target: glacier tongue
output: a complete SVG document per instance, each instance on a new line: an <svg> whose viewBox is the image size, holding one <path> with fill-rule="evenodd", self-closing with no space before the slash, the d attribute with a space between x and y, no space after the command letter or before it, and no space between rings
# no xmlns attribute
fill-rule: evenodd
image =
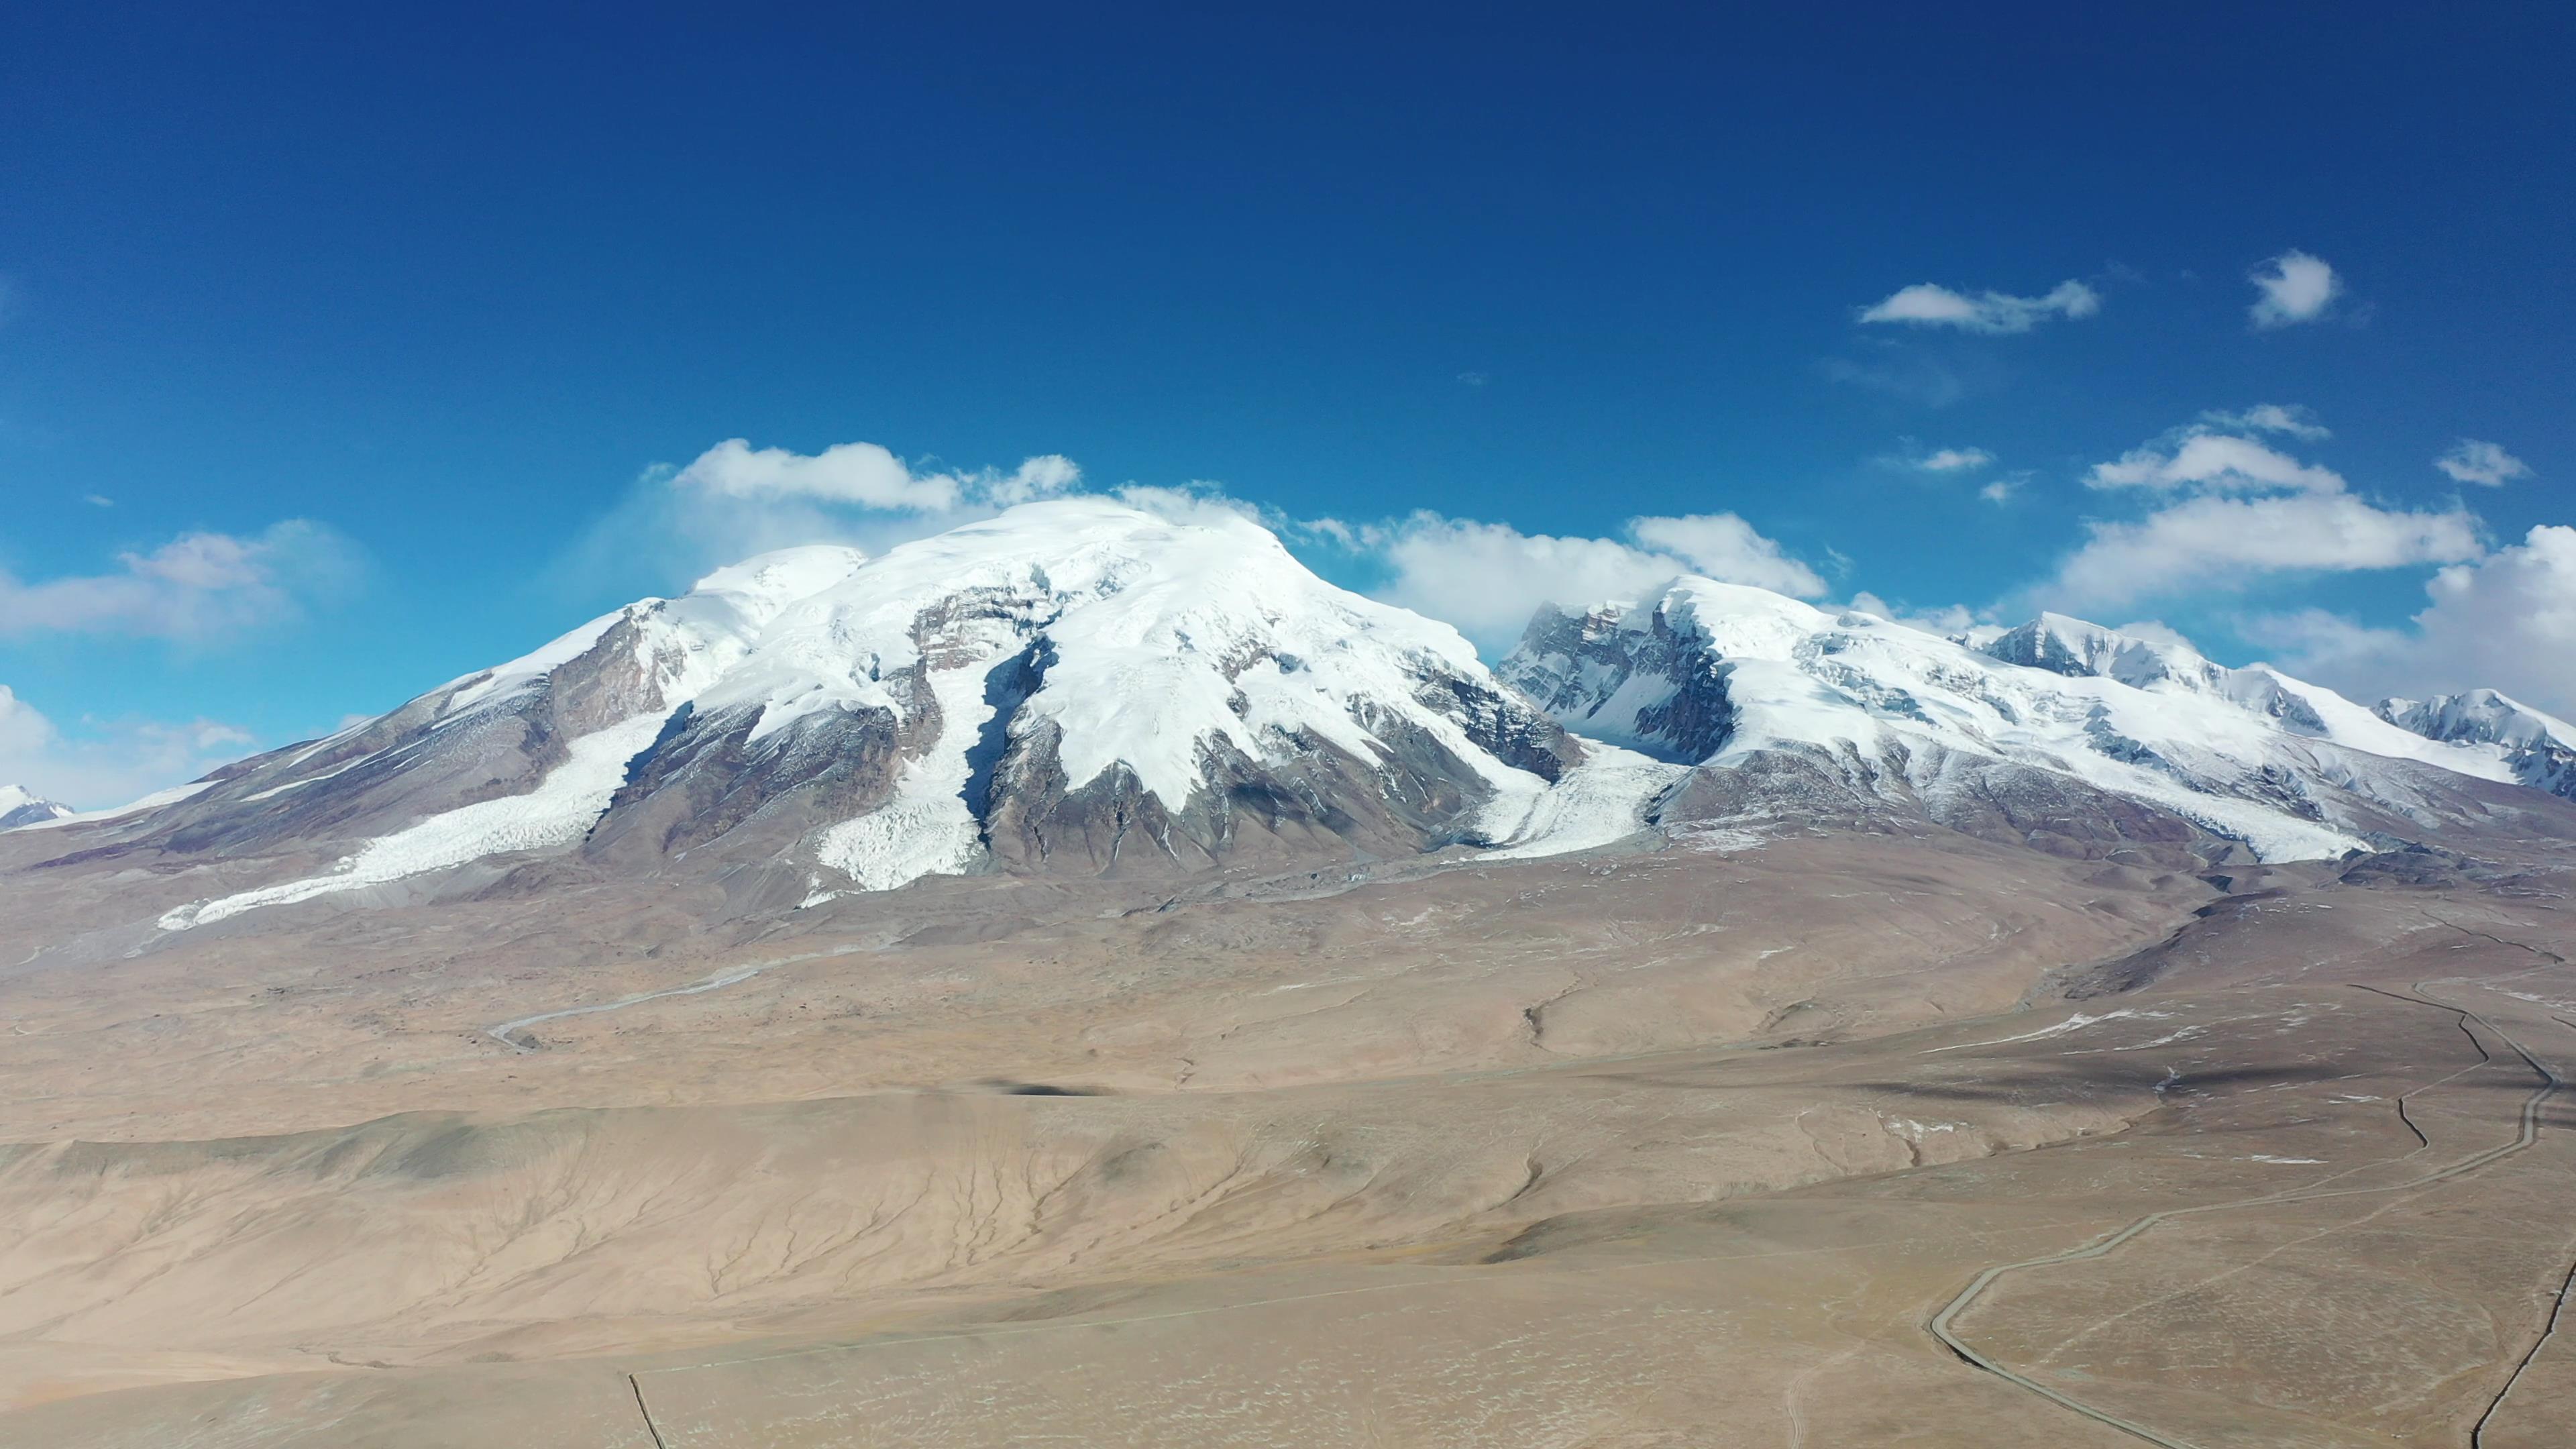
<svg viewBox="0 0 2576 1449"><path fill-rule="evenodd" d="M328 874L225 896L166 912L158 923L163 930L185 930L263 906L289 903L396 881L502 853L543 850L576 842L598 817L623 778L627 762L652 741L663 721L646 715L603 729L572 744L569 758L530 793L477 802L435 815L403 831L371 841Z"/></svg>

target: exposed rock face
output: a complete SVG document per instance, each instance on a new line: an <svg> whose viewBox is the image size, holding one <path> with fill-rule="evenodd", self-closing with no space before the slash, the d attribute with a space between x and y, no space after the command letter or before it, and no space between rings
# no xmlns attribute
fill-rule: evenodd
<svg viewBox="0 0 2576 1449"><path fill-rule="evenodd" d="M1727 663L1698 636L1677 628L1666 609L1608 605L1579 614L1542 608L1519 647L1497 668L1501 677L1562 720L1575 721L1587 733L1675 762L1696 763L1719 753L1727 744L1736 716L1726 688Z"/></svg>

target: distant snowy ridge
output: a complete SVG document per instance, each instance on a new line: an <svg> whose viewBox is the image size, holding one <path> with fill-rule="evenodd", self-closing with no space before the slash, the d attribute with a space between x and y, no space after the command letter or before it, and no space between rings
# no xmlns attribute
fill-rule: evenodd
<svg viewBox="0 0 2576 1449"><path fill-rule="evenodd" d="M0 830L8 830L68 818L74 814L70 807L39 797L18 784L0 784Z"/></svg>
<svg viewBox="0 0 2576 1449"><path fill-rule="evenodd" d="M1673 762L1725 769L1775 755L1810 761L1862 795L1906 797L1940 819L1971 812L2016 816L2014 795L2045 799L2029 771L2152 808L2272 859L2324 857L2361 847L2380 821L2423 817L2432 807L2413 765L2481 781L2549 785L2523 764L2522 723L2434 734L2263 666L2225 669L2184 647L2050 614L2014 629L1947 639L1859 611L1830 611L1755 588L1684 577L1651 602L1542 612L1498 672L1569 728ZM2453 711L2442 719L2501 717L2491 710Z"/></svg>
<svg viewBox="0 0 2576 1449"><path fill-rule="evenodd" d="M947 874L1172 874L1461 852L1501 859L1595 848L1650 830L1734 841L1783 820L1885 829L1906 818L2045 850L2179 868L2241 850L2267 860L2332 857L2514 812L2524 786L2576 796L2569 726L2490 691L2368 708L2266 667L2224 668L2185 647L2056 615L1954 638L1749 587L1682 577L1646 603L1539 612L1520 647L1492 670L1451 627L1325 584L1252 520L1214 505L1153 511L1098 497L1043 501L875 556L831 545L782 550L715 572L679 598L642 600L325 738L262 755L119 811L35 822L78 832L87 859L134 853L158 872L202 866L219 884L158 917L172 931L322 897L394 902L445 888L544 889L586 873L696 872L743 912L795 909Z"/></svg>
<svg viewBox="0 0 2576 1449"><path fill-rule="evenodd" d="M2478 689L2455 695L2438 695L2423 701L2394 698L2382 701L2373 712L2401 728L2433 740L2466 745L2491 745L2502 749L2507 767L2520 784L2576 800L2576 726L2523 704L2493 689Z"/></svg>

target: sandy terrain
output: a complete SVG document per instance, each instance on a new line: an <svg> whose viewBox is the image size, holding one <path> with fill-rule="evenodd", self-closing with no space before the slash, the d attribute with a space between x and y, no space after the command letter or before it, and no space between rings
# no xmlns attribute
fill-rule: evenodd
<svg viewBox="0 0 2576 1449"><path fill-rule="evenodd" d="M2312 1445L2576 1443L2576 1348L2548 1331L2575 1257L2576 977L2565 858L2547 846L2192 878L1937 838L1788 834L1553 861L1169 887L954 884L726 926L684 891L599 886L248 918L160 944L120 934L111 883L68 881L0 931L0 1215L0 1445L596 1445Z"/></svg>

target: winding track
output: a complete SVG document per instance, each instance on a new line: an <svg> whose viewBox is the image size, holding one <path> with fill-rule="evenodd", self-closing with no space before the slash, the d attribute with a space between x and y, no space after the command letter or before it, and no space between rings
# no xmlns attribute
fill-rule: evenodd
<svg viewBox="0 0 2576 1449"><path fill-rule="evenodd" d="M2151 1213L2087 1245L2061 1253L1987 1268L1927 1322L1928 1331L1962 1360L2082 1416L2164 1449L2196 1449L2190 1444L2093 1407L2011 1369L1976 1350L1958 1336L1953 1324L1994 1282L2011 1273L2104 1256L2171 1219L2241 1208L2401 1191L2438 1185L2530 1148L2538 1139L2540 1107L2569 1083L2483 1015L2426 998L2420 981L2412 998L2366 986L2359 988L2455 1013L2465 1022L2475 1020L2520 1057L2543 1081L2522 1104L2517 1139L2411 1179L2383 1186L2329 1189L2317 1185L2239 1200ZM2540 1347L2536 1343L2471 1430L2472 1449L2481 1445L2484 1429ZM2557 1308L2541 1335L2545 1343L2565 1307L2568 1289L2562 1286ZM2402 1121L2421 1138L2400 1096L2398 1105ZM2576 1286L2576 1269L2571 1269L2570 1286ZM2442 1084L2438 1082L2417 1089L2418 1093ZM2482 1059L2490 1056L2479 1044Z"/></svg>
<svg viewBox="0 0 2576 1449"><path fill-rule="evenodd" d="M705 993L747 981L771 969L818 959L853 954L867 948L851 945L794 954L722 971L688 984L626 996L610 1001L558 1009L525 1016L483 1028L485 1034L516 1052L525 1053L536 1049L514 1038L514 1033L542 1022L582 1015L612 1012L659 999Z"/></svg>

